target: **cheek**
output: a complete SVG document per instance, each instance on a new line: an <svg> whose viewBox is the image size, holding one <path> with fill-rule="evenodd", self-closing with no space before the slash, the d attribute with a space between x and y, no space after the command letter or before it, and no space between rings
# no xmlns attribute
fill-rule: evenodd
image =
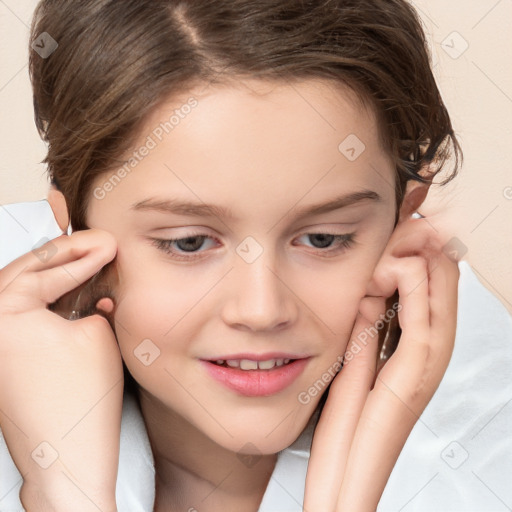
<svg viewBox="0 0 512 512"><path fill-rule="evenodd" d="M174 276L169 276L158 267L135 257L129 256L122 248L118 251L117 266L119 278L119 285L116 291L117 300L114 315L116 334L123 358L130 371L137 381L148 376L147 365L153 370L160 365L160 356L163 352L166 340L170 338L180 325L180 318L184 317L191 292L187 287ZM175 337L178 344L181 337Z"/></svg>
<svg viewBox="0 0 512 512"><path fill-rule="evenodd" d="M339 354L344 352L349 342L361 299L366 295L369 282L372 278L376 266L384 249L386 239L377 240L367 251L360 250L352 255L348 255L346 259L336 264L312 271L313 279L305 277L297 288L297 294L301 297L307 297L306 303L314 314L311 318L317 317L319 327L323 329L325 343L323 347L323 352L326 358L334 361Z"/></svg>
<svg viewBox="0 0 512 512"><path fill-rule="evenodd" d="M380 247L376 247L373 251L360 252L348 255L346 259L329 265L318 265L309 273L302 271L303 275L300 279L296 279L296 285L301 297L307 297L307 302L313 305L317 304L316 308L330 318L337 322L356 314L359 302L366 294L368 285L371 280L381 252Z"/></svg>
<svg viewBox="0 0 512 512"><path fill-rule="evenodd" d="M197 299L199 294L203 293L206 286L201 279L194 278L194 274L186 271L155 256L152 250L132 244L120 244L117 256L117 266L119 278L118 296L117 321L125 323L126 331L147 337L151 335L160 336L170 331L173 327L186 313Z"/></svg>
<svg viewBox="0 0 512 512"><path fill-rule="evenodd" d="M198 339L206 321L212 316L215 307L213 294L209 293L221 275L210 271L199 272L170 264L142 250L130 251L126 247L120 246L117 258L119 284L116 295L117 301L114 317L117 337L123 358L130 372L139 383L149 383L148 379L154 379L171 364L184 356L189 355L194 348L193 342ZM147 371L146 363L151 367L151 372Z"/></svg>

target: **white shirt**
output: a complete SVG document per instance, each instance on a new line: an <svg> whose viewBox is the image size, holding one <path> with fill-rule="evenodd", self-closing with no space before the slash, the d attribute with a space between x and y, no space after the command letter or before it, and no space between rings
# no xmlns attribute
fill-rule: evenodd
<svg viewBox="0 0 512 512"><path fill-rule="evenodd" d="M378 507L378 512L428 512L439 511L462 512L477 511L494 512L512 510L512 319L502 304L479 281L468 263L460 262L458 320L455 347L449 366L437 391L415 426L393 470ZM134 397L126 393L123 403L119 467L116 491L116 499L119 512L152 512L154 498L154 470L152 454L140 410ZM315 418L313 417L302 434L291 446L280 452L258 512L302 512L304 485ZM51 238L60 235L47 201L8 205L0 210L0 240L5 242L0 249L0 267L29 250L43 237ZM23 512L18 493L23 480L10 456L0 431L0 512Z"/></svg>

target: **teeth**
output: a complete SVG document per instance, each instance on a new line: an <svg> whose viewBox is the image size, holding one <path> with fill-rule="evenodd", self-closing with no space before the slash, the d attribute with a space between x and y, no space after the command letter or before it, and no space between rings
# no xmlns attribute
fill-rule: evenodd
<svg viewBox="0 0 512 512"><path fill-rule="evenodd" d="M276 360L274 359L269 359L271 360L263 361L259 361L258 364L258 368L263 370L267 370L273 368L275 365Z"/></svg>
<svg viewBox="0 0 512 512"><path fill-rule="evenodd" d="M259 362L246 359L242 359L240 362L240 369L245 370L254 370L258 369L258 363Z"/></svg>
<svg viewBox="0 0 512 512"><path fill-rule="evenodd" d="M280 367L290 363L291 359L287 358L288 359L279 358L281 359L271 359L263 361L256 361L247 359L237 360L226 360L220 359L216 360L216 364L222 366L226 365L232 368L238 368L242 370L269 370L275 367Z"/></svg>

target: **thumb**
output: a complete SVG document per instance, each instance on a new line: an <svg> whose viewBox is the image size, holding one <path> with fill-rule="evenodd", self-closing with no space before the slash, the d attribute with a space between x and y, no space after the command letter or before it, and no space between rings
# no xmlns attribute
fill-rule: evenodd
<svg viewBox="0 0 512 512"><path fill-rule="evenodd" d="M342 368L331 383L326 401L315 429L306 479L304 510L334 510L338 497L353 439L362 411L373 383L376 369L377 343L377 336L371 336L370 331L383 308L383 299L379 297L365 297L360 301L359 308L345 352Z"/></svg>

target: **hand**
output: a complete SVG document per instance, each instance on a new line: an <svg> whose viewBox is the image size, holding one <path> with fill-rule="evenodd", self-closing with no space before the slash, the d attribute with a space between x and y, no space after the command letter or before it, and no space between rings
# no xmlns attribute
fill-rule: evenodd
<svg viewBox="0 0 512 512"><path fill-rule="evenodd" d="M304 511L368 512L375 511L392 469L414 425L437 389L450 360L455 338L457 313L458 265L443 253L441 243L426 219L410 219L397 226L376 268L365 297L361 302L357 319L350 339L354 339L367 328L375 326L384 310L385 299L398 290L400 304L397 310L402 333L396 351L378 373L376 369L377 349L377 335L346 363L331 385L329 394L315 431L307 474Z"/></svg>
<svg viewBox="0 0 512 512"><path fill-rule="evenodd" d="M39 255L46 249L53 256L41 259L33 252L27 253L0 270L0 425L11 455L24 480L20 495L24 507L31 512L38 510L115 510L115 489L119 451L123 385L122 360L115 336L107 319L98 314L70 321L49 310L47 306L83 283L115 257L117 249L115 239L105 231L92 229L58 237L38 250Z"/></svg>

